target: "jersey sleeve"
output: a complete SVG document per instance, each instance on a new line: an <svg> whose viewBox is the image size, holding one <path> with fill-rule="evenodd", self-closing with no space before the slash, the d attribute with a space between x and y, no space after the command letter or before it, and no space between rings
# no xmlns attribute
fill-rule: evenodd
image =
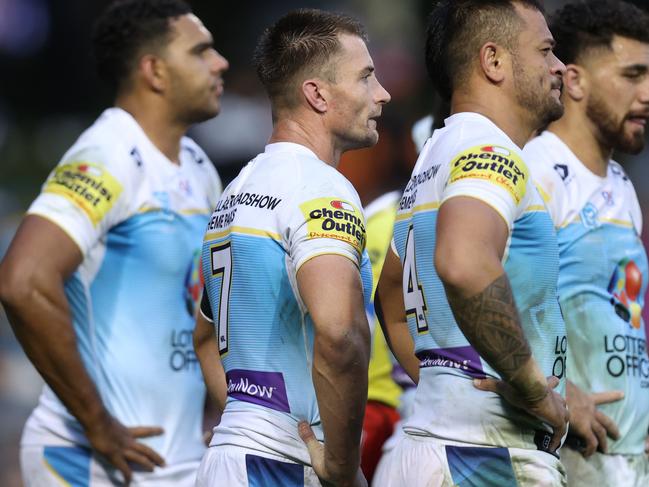
<svg viewBox="0 0 649 487"><path fill-rule="evenodd" d="M332 254L341 255L351 260L360 268L364 249L366 244L366 232L365 219L357 197L347 185L330 180L329 183L320 184L316 187L302 188L290 203L288 219L288 252L294 264L295 272L308 260L319 255Z"/></svg>
<svg viewBox="0 0 649 487"><path fill-rule="evenodd" d="M457 196L467 196L481 200L499 213L511 229L514 221L518 218L524 209L529 199L529 188L530 172L522 158L511 149L496 145L480 145L458 152L452 159L446 185L442 193L441 203Z"/></svg>
<svg viewBox="0 0 649 487"><path fill-rule="evenodd" d="M111 160L107 154L98 148L85 148L68 153L50 174L42 187L40 194L29 208L28 213L41 216L53 222L67 233L85 255L110 228L126 218L128 211L128 197L132 189L127 187L128 178L123 167Z"/></svg>

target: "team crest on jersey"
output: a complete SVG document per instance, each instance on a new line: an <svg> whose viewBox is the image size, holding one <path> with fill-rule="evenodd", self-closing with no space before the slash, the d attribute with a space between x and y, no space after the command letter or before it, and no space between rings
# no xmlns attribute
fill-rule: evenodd
<svg viewBox="0 0 649 487"><path fill-rule="evenodd" d="M319 198L301 204L300 208L307 222L307 239L322 238L331 238L347 242L353 246L361 254L366 245L366 231L364 218L360 210L349 202L333 198Z"/></svg>
<svg viewBox="0 0 649 487"><path fill-rule="evenodd" d="M87 162L71 162L57 167L46 182L42 192L60 195L67 199L83 210L90 219L95 227L113 206L118 197L122 191L122 186L113 176L100 165Z"/></svg>
<svg viewBox="0 0 649 487"><path fill-rule="evenodd" d="M462 152L455 157L452 162L449 183L450 184L466 179L479 179L488 181L507 190L507 191L518 205L526 194L527 182L529 178L529 170L520 157L515 153L504 147L492 145L476 146Z"/></svg>

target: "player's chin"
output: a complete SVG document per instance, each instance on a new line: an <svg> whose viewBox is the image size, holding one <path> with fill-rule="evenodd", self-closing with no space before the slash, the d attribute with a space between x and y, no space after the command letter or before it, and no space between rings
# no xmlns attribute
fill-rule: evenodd
<svg viewBox="0 0 649 487"><path fill-rule="evenodd" d="M639 131L635 131L632 133L626 133L621 143L617 144L616 149L620 151L625 153L634 155L639 153L643 150L645 145L644 130Z"/></svg>

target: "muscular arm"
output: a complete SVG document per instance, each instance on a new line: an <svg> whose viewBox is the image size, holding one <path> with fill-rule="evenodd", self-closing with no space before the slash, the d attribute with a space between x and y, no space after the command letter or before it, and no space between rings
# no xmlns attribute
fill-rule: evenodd
<svg viewBox="0 0 649 487"><path fill-rule="evenodd" d="M216 406L220 415L224 411L227 394L227 387L224 370L220 358L214 324L206 320L201 313L198 313L196 324L193 336L194 342L194 348L199 361L208 393L212 401Z"/></svg>
<svg viewBox="0 0 649 487"><path fill-rule="evenodd" d="M72 325L69 307L64 291L64 282L82 262L82 254L75 242L58 226L39 216L29 215L22 223L0 267L0 298L16 336L31 361L44 379L83 428L91 445L100 453L104 455L129 479L130 471L126 461L134 461L151 470L155 464L162 464L163 460L149 448L133 441L135 437L162 433L160 428L134 428L128 430L113 418L104 406L95 385L87 373L77 348L76 334Z"/></svg>
<svg viewBox="0 0 649 487"><path fill-rule="evenodd" d="M406 372L414 382L418 384L419 374L419 361L414 354L414 342L409 332L403 299L402 282L402 266L398 257L390 247L387 252L378 286L375 295L375 307L378 319L389 347L394 355Z"/></svg>
<svg viewBox="0 0 649 487"><path fill-rule="evenodd" d="M495 210L479 200L467 197L455 197L445 202L439 210L437 226L437 241L435 255L435 267L445 287L448 299L458 325L470 343L479 353L501 376L504 380L514 386L526 400L537 401L547 393L547 382L532 356L529 345L524 335L510 285L501 263L509 232L505 222Z"/></svg>
<svg viewBox="0 0 649 487"><path fill-rule="evenodd" d="M308 261L298 270L297 279L300 294L313 320L315 329L313 368L312 374L325 438L324 447L324 469L327 479L338 485L350 485L358 473L360 458L360 438L367 394L368 368L370 349L370 334L364 308L361 278L357 267L345 257L334 255L322 255Z"/></svg>

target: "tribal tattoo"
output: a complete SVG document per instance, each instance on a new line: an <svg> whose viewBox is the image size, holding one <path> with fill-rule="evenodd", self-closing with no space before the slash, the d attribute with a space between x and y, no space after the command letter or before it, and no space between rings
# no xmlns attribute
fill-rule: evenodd
<svg viewBox="0 0 649 487"><path fill-rule="evenodd" d="M505 381L510 382L514 379L522 366L527 363L531 356L531 351L520 324L520 319L507 274L502 274L478 294L469 298L464 298L453 292L447 288L447 296L458 325L470 343L487 362L498 372Z"/></svg>

